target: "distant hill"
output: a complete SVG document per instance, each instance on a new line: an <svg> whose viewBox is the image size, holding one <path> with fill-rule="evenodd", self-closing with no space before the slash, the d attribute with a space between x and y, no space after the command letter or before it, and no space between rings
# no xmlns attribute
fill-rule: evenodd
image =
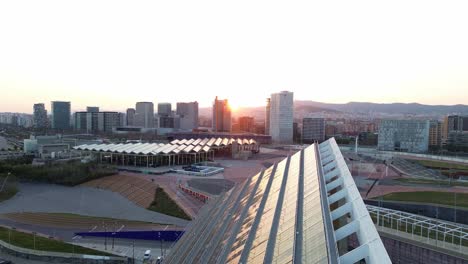
<svg viewBox="0 0 468 264"><path fill-rule="evenodd" d="M358 113L376 113L399 114L429 114L444 115L456 113L463 114L468 114L468 105L427 105L416 103L393 103L385 104L362 102L351 102L344 104L333 104L310 101L296 101L295 103L296 107L301 106L308 106L345 112Z"/></svg>
<svg viewBox="0 0 468 264"><path fill-rule="evenodd" d="M234 114L235 117L244 116L251 116L255 118L260 120L264 119L265 115L265 106L258 107L242 107L236 110ZM295 104L295 112L305 112L309 113L322 112L340 112L332 109L327 109L315 106L304 104L306 105ZM199 110L199 115L202 116L211 117L212 113L212 107L200 107Z"/></svg>
<svg viewBox="0 0 468 264"><path fill-rule="evenodd" d="M329 112L364 113L375 113L398 114L414 114L437 115L460 114L468 114L468 105L464 105L460 104L456 105L427 105L416 103L393 103L385 104L362 102L351 102L344 104L336 104L308 101L297 100L295 103L295 112L304 113ZM252 117L263 119L265 114L265 106L261 106L259 107L245 107L237 110L234 115L235 117L244 116L254 116ZM199 115L204 116L211 117L212 113L211 107L204 107L199 109Z"/></svg>

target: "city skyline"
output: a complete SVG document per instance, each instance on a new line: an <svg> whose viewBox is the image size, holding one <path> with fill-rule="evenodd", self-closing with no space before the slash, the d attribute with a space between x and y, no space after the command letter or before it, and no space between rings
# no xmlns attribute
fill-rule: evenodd
<svg viewBox="0 0 468 264"><path fill-rule="evenodd" d="M144 3L129 5L111 2L82 2L75 4L57 1L38 3L29 1L26 9L21 2L1 2L0 7L0 32L4 38L0 45L0 90L2 94L0 112L31 112L33 103L47 103L54 100L71 101L73 111L84 110L86 106L99 104L102 109L123 111L138 101L165 102L188 102L196 99L202 108L210 106L214 95L229 99L232 106L263 106L266 97L273 92L285 90L292 91L299 99L333 103L360 101L381 103L400 102L415 102L434 105L468 104L468 49L468 38L463 33L468 20L465 14L467 3L459 2L440 4L422 1L382 3L364 1L353 3L342 2L337 7L332 3L301 3L239 2L235 4L210 2L192 3Z"/></svg>

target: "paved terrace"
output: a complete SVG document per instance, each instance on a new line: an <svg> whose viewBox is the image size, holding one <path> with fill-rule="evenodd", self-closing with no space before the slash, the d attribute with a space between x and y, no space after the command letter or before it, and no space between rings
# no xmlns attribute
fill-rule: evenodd
<svg viewBox="0 0 468 264"><path fill-rule="evenodd" d="M188 221L155 212L139 207L119 194L106 190L92 188L80 186L76 187L66 187L57 185L45 184L20 184L19 189L19 193L11 199L0 204L0 214L23 212L69 213L83 215L131 220L147 222L185 226Z"/></svg>

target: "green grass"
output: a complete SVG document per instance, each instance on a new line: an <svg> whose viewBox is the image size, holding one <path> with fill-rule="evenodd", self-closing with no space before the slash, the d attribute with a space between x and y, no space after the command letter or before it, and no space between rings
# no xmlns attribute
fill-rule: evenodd
<svg viewBox="0 0 468 264"><path fill-rule="evenodd" d="M422 160L412 160L424 166L435 169L443 169L462 170L468 170L468 165L459 164L453 163L444 162L440 161Z"/></svg>
<svg viewBox="0 0 468 264"><path fill-rule="evenodd" d="M28 249L34 249L44 251L66 253L87 254L91 255L108 256L113 256L112 254L78 246L66 243L60 241L39 236L36 235L34 240L34 235L32 234L21 232L14 230L10 230L4 227L0 227L0 239L15 246L16 246Z"/></svg>
<svg viewBox="0 0 468 264"><path fill-rule="evenodd" d="M190 216L189 216L177 205L162 188L158 187L156 190L154 199L150 206L147 208L150 210L162 213L168 215L184 219L191 220Z"/></svg>
<svg viewBox="0 0 468 264"><path fill-rule="evenodd" d="M395 181L404 182L404 183L421 184L431 185L442 186L448 186L446 187L455 186L464 186L468 187L468 182L461 182L454 180L448 181L450 180L434 180L430 179L412 178L397 178L399 179L395 179Z"/></svg>
<svg viewBox="0 0 468 264"><path fill-rule="evenodd" d="M444 192L440 192L427 191L423 192L399 192L393 193L378 197L372 198L375 200L394 201L411 202L431 204L445 205L451 207L455 206L455 195L456 197L456 206L459 207L468 208L468 194L464 193L456 193Z"/></svg>
<svg viewBox="0 0 468 264"><path fill-rule="evenodd" d="M156 223L140 221L132 220L121 219L104 217L100 217L84 215L69 213L48 213L46 214L52 216L56 217L60 217L73 219L80 220L78 219L86 220L90 220L98 222L103 222L101 221L108 222L117 222L122 221L140 224L156 224Z"/></svg>

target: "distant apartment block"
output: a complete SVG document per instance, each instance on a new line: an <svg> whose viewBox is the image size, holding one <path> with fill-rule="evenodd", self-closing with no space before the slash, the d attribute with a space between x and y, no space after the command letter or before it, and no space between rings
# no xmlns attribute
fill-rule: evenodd
<svg viewBox="0 0 468 264"><path fill-rule="evenodd" d="M269 133L272 137L272 141L278 143L286 143L288 144L293 142L293 101L293 92L283 91L281 92L272 94L270 100L270 119Z"/></svg>
<svg viewBox="0 0 468 264"><path fill-rule="evenodd" d="M66 130L70 129L71 104L70 102L56 101L52 101L51 104L51 125L53 129L62 130Z"/></svg>
<svg viewBox="0 0 468 264"><path fill-rule="evenodd" d="M47 128L48 126L47 110L45 109L45 105L42 103L37 103L39 104L34 104L33 109L33 126L40 129Z"/></svg>
<svg viewBox="0 0 468 264"><path fill-rule="evenodd" d="M121 113L115 112L75 112L75 130L80 131L84 131L88 133L104 132L108 133L112 132L113 128L119 127L121 124Z"/></svg>
<svg viewBox="0 0 468 264"><path fill-rule="evenodd" d="M180 126L180 118L177 116L168 116L162 115L164 116L159 116L158 128L167 128L178 129Z"/></svg>
<svg viewBox="0 0 468 264"><path fill-rule="evenodd" d="M180 129L186 130L190 130L198 128L199 117L198 116L198 102L194 101L196 102L178 102L176 106L176 113L180 118Z"/></svg>
<svg viewBox="0 0 468 264"><path fill-rule="evenodd" d="M137 102L136 104L135 117L135 126L146 128L153 128L155 127L154 122L154 104L151 102Z"/></svg>
<svg viewBox="0 0 468 264"><path fill-rule="evenodd" d="M380 125L378 139L378 149L386 151L399 151L420 153L421 152L427 152L429 143L429 132L430 124L428 120L382 120Z"/></svg>
<svg viewBox="0 0 468 264"><path fill-rule="evenodd" d="M303 143L312 143L316 141L321 142L325 141L325 119L323 118L304 118L303 121L302 131L302 135Z"/></svg>
<svg viewBox="0 0 468 264"><path fill-rule="evenodd" d="M468 116L453 115L449 115L444 118L444 121L442 127L442 144L448 144L448 138L450 133L453 132L468 132Z"/></svg>
<svg viewBox="0 0 468 264"><path fill-rule="evenodd" d="M227 99L222 100L218 100L218 97L216 97L214 102L212 112L213 110L212 127L213 132L231 132L231 110L229 106L228 101Z"/></svg>

